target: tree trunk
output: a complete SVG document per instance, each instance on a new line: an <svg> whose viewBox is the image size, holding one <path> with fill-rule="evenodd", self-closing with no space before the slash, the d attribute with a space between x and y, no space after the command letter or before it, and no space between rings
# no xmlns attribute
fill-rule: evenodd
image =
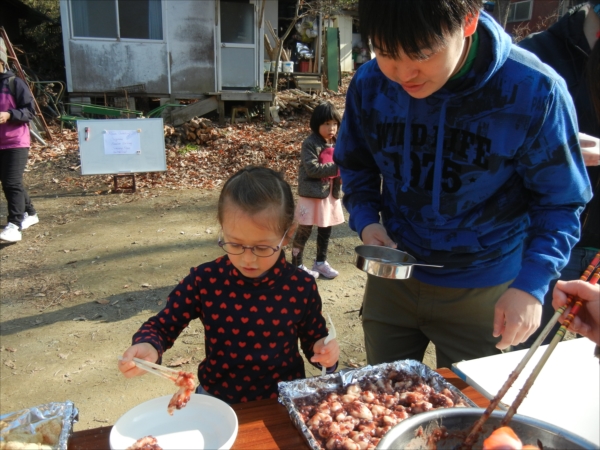
<svg viewBox="0 0 600 450"><path fill-rule="evenodd" d="M510 0L495 0L494 10L492 15L501 26L505 29L506 25L509 11Z"/></svg>

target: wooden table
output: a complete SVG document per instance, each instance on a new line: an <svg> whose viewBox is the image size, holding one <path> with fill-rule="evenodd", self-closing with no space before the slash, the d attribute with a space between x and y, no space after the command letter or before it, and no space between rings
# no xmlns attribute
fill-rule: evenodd
<svg viewBox="0 0 600 450"><path fill-rule="evenodd" d="M237 416L239 425L237 437L232 449L255 449L259 450L274 449L307 449L308 447L303 438L291 421L286 408L274 399L237 404L232 406ZM97 428L75 432L69 441L68 450L100 450L109 449L109 437L112 426ZM443 368L437 370L447 381L455 386L480 407L487 407L490 403L483 395L462 380L449 369Z"/></svg>

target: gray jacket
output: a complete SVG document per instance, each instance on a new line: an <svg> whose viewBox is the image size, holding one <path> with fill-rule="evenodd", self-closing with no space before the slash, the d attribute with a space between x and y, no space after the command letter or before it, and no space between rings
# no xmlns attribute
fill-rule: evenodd
<svg viewBox="0 0 600 450"><path fill-rule="evenodd" d="M323 164L319 163L319 156L322 150L327 147L326 141L319 135L313 133L303 142L300 157L301 163L299 167L298 182L298 195L304 197L324 199L329 195L331 182L333 182L332 196L337 199L342 197L341 188L341 179L338 175L338 167L334 162ZM330 179L326 177L334 177L336 178Z"/></svg>

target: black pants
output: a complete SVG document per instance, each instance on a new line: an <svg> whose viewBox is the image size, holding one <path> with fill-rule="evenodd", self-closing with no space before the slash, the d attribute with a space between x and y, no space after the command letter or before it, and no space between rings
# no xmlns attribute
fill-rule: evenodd
<svg viewBox="0 0 600 450"><path fill-rule="evenodd" d="M304 248L311 234L313 226L307 225L299 225L293 240L292 258L292 262L294 265L299 266L303 264L303 254ZM330 227L318 227L317 242L317 249L316 262L324 262L327 258L327 250L332 229L331 225Z"/></svg>
<svg viewBox="0 0 600 450"><path fill-rule="evenodd" d="M25 212L31 215L37 214L31 202L28 194L23 184L23 174L28 158L29 148L0 149L0 180L4 194L8 204L8 216L7 221L16 225L20 228Z"/></svg>

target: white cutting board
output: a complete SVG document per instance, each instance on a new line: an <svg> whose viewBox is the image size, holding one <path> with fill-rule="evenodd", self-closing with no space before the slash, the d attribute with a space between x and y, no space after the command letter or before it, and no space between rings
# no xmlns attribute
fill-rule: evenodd
<svg viewBox="0 0 600 450"><path fill-rule="evenodd" d="M598 358L593 357L595 343L585 338L579 338L559 343L544 366L523 402L517 410L517 414L528 416L550 423L575 433L600 447L600 366ZM522 350L453 364L452 370L468 383L488 398L493 398L525 355L528 350ZM503 409L508 409L548 346L540 346L515 382L504 397L499 407Z"/></svg>

